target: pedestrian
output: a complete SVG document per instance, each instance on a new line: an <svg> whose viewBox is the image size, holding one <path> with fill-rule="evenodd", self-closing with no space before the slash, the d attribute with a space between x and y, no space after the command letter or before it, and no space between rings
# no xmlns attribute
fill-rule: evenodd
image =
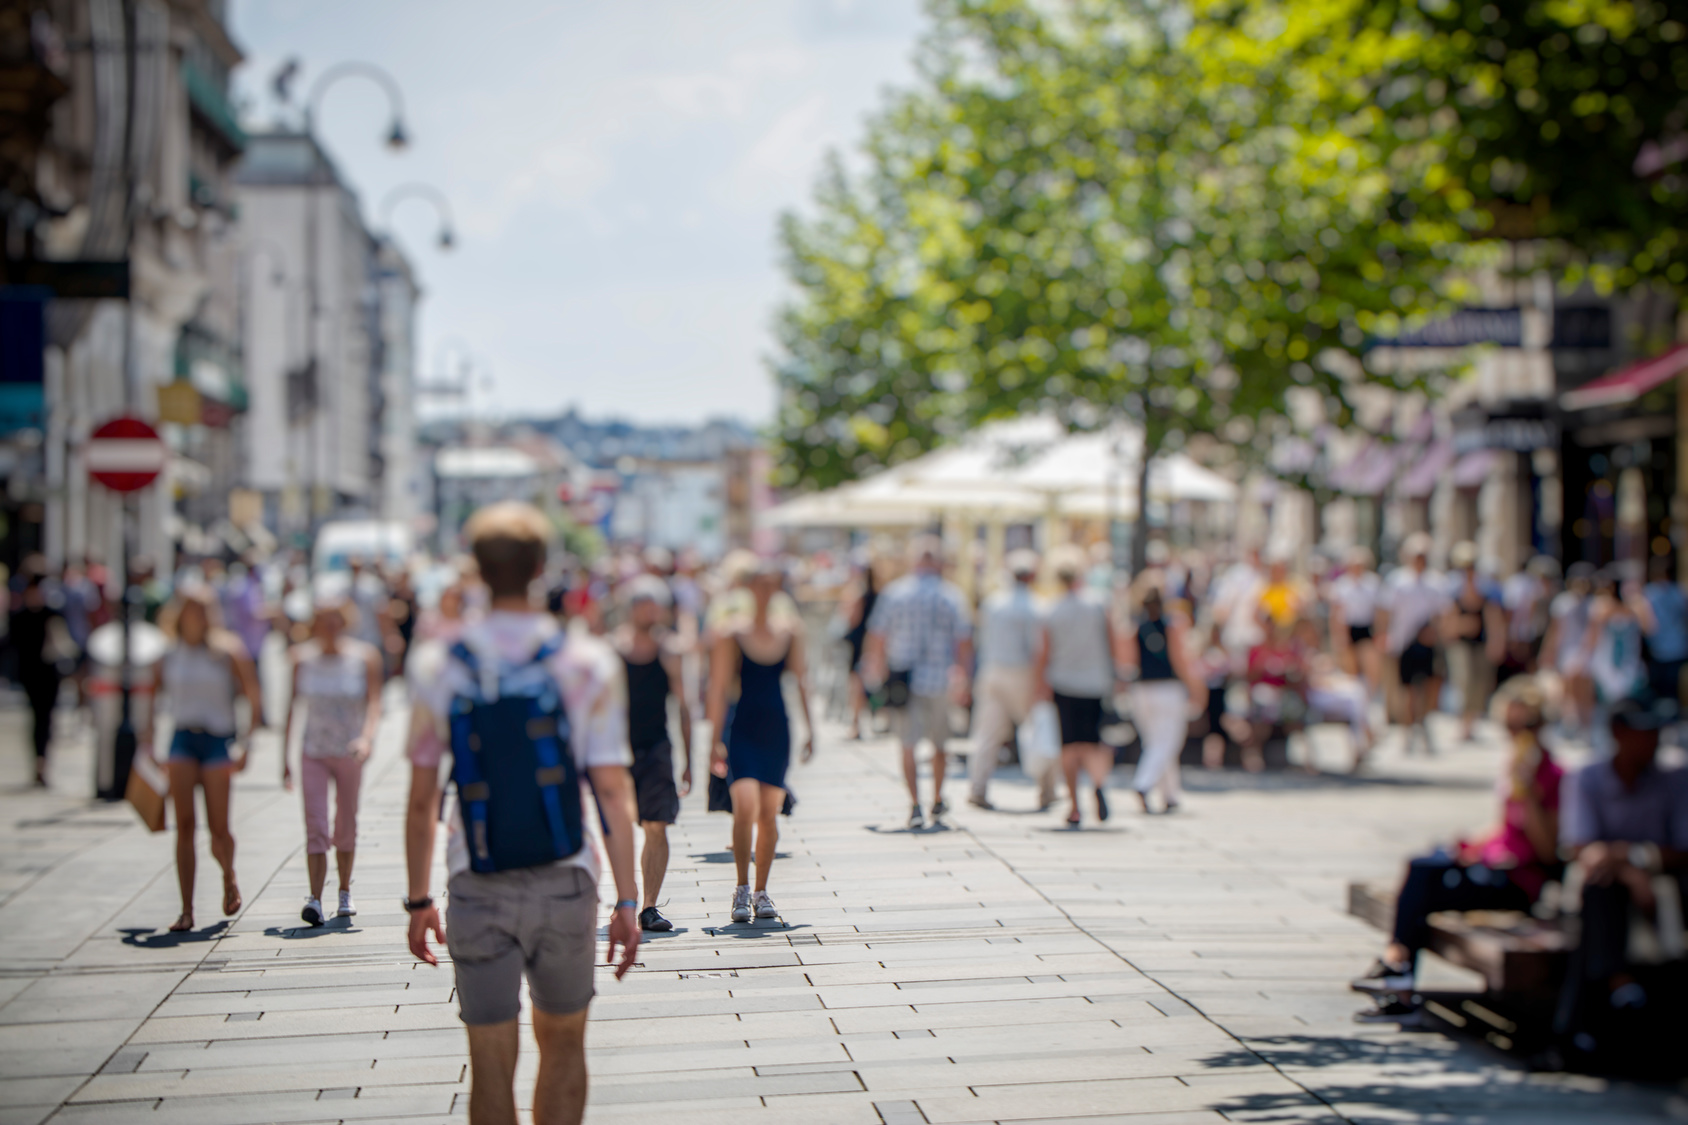
<svg viewBox="0 0 1688 1125"><path fill-rule="evenodd" d="M1549 608L1559 576L1559 563L1550 556L1536 556L1521 570L1506 579L1502 586L1501 599L1507 618L1506 654L1497 675L1497 683L1503 683L1514 676L1535 673L1549 619Z"/></svg>
<svg viewBox="0 0 1688 1125"><path fill-rule="evenodd" d="M1108 821L1110 813L1104 788L1113 764L1113 749L1103 743L1100 732L1104 701L1114 694L1119 651L1105 600L1084 588L1084 561L1081 551L1062 549L1052 554L1051 565L1065 594L1044 615L1042 643L1034 666L1037 697L1055 704L1061 733L1061 765L1070 798L1068 826L1080 826L1079 781L1081 770L1091 775L1098 821Z"/></svg>
<svg viewBox="0 0 1688 1125"><path fill-rule="evenodd" d="M1245 739L1242 744L1242 759L1245 770L1261 773L1265 767L1265 747L1274 735L1290 736L1304 729L1307 712L1311 675L1310 655L1297 638L1293 627L1283 625L1263 610L1261 614L1263 632L1262 639L1248 654L1245 672L1248 696Z"/></svg>
<svg viewBox="0 0 1688 1125"><path fill-rule="evenodd" d="M1331 648L1339 657L1346 672L1363 680L1369 692L1375 692L1382 684L1380 660L1374 629L1376 610L1382 590L1382 580L1374 569L1375 559L1370 550L1362 546L1352 548L1348 553L1344 570L1330 585L1328 591Z"/></svg>
<svg viewBox="0 0 1688 1125"><path fill-rule="evenodd" d="M381 712L381 692L384 676L380 652L347 633L356 611L345 597L318 601L312 619L312 639L290 652L291 691L283 744L283 786L292 788L292 772L288 756L298 705L305 705L300 768L309 891L301 916L311 926L321 925L326 917L322 903L330 844L335 850L338 881L338 918L357 914L350 889L355 856L360 789L364 767L371 754ZM334 788L334 816L329 815L329 786Z"/></svg>
<svg viewBox="0 0 1688 1125"><path fill-rule="evenodd" d="M239 637L221 628L215 595L202 585L179 592L160 612L160 626L172 644L156 668L154 689L160 712L168 714L174 727L165 765L177 824L176 862L182 909L170 932L186 932L194 929L194 892L197 863L195 789L202 789L211 842L210 849L223 874L223 913L229 917L240 911L242 900L235 874L235 841L230 828L231 775L246 765L246 753L234 754L237 731L236 700L243 695L248 703L247 738L263 724L263 710L256 670Z"/></svg>
<svg viewBox="0 0 1688 1125"><path fill-rule="evenodd" d="M1504 703L1496 700L1511 743L1501 785L1500 824L1482 836L1411 860L1397 898L1391 940L1366 974L1352 982L1355 990L1379 995L1381 1004L1375 1015L1384 1019L1407 1013L1415 986L1417 954L1429 944L1431 914L1446 910L1529 910L1539 897L1557 862L1562 770L1541 741L1543 695L1536 684L1514 680L1523 686L1508 689Z"/></svg>
<svg viewBox="0 0 1688 1125"><path fill-rule="evenodd" d="M1131 692L1132 717L1141 743L1141 752L1132 783L1145 813L1150 812L1149 791L1159 788L1163 813L1177 810L1182 794L1179 759L1188 734L1188 706L1192 696L1200 697L1206 689L1188 662L1187 627L1181 616L1167 611L1161 587L1150 585L1143 590L1136 627L1123 638L1122 666L1136 673Z"/></svg>
<svg viewBox="0 0 1688 1125"><path fill-rule="evenodd" d="M389 617L393 626L393 637L397 647L392 666L402 670L405 666L414 643L417 622L418 604L414 583L407 568L400 566L394 569L392 591L389 597Z"/></svg>
<svg viewBox="0 0 1688 1125"><path fill-rule="evenodd" d="M35 766L35 785L46 786L48 754L52 736L52 722L64 674L74 662L74 644L60 608L60 600L47 579L45 559L34 555L21 566L23 584L9 618L8 639L16 657L18 682L24 691L31 715L31 732Z"/></svg>
<svg viewBox="0 0 1688 1125"><path fill-rule="evenodd" d="M858 562L852 588L843 611L845 630L844 638L849 647L848 686L850 697L851 741L861 739L862 719L867 707L866 691L861 672L869 621L876 606L879 594L873 559L869 555Z"/></svg>
<svg viewBox="0 0 1688 1125"><path fill-rule="evenodd" d="M390 649L388 639L392 632L387 585L377 570L366 565L363 559L355 557L350 560L347 596L355 612L351 629L354 638L372 646L384 656Z"/></svg>
<svg viewBox="0 0 1688 1125"><path fill-rule="evenodd" d="M776 563L762 561L750 571L748 589L752 607L749 619L729 619L717 630L710 664L708 717L713 735L710 770L728 780L733 816L732 848L737 876L730 916L737 923L779 917L767 888L778 839L777 819L786 799L786 778L791 758L791 732L782 679L789 671L803 715L806 737L802 760L807 763L814 755L814 728L806 684L806 656L801 624L775 617L771 610L784 578ZM754 889L749 882L753 848L756 871Z"/></svg>
<svg viewBox="0 0 1688 1125"><path fill-rule="evenodd" d="M1385 652L1393 664L1400 693L1400 718L1407 729L1404 749L1410 753L1415 735L1421 737L1426 753L1434 752L1427 721L1438 700L1442 676L1438 648L1442 642L1440 622L1451 602L1443 579L1429 569L1430 537L1421 531L1406 536L1401 551L1402 565L1389 575L1377 610L1379 627L1383 631Z"/></svg>
<svg viewBox="0 0 1688 1125"><path fill-rule="evenodd" d="M614 642L622 662L626 688L627 720L637 812L644 838L640 863L644 893L643 905L638 918L642 931L670 932L674 925L661 914L657 904L669 861L668 827L677 820L681 797L689 794L692 786L692 715L685 696L679 654L671 647L667 623L673 600L666 582L653 574L637 577L625 586L626 622L616 631ZM673 745L669 733L669 697L677 701L679 729L685 756L679 788L675 785Z"/></svg>
<svg viewBox="0 0 1688 1125"><path fill-rule="evenodd" d="M1214 584L1211 601L1214 624L1219 628L1219 643L1232 658L1233 670L1240 671L1246 661L1246 653L1259 642L1263 635L1259 613L1261 597L1266 585L1266 578L1260 567L1260 550L1251 547L1240 561L1227 568Z"/></svg>
<svg viewBox="0 0 1688 1125"><path fill-rule="evenodd" d="M1472 739L1476 720L1486 709L1495 684L1496 669L1503 658L1506 629L1505 613L1496 595L1480 577L1478 570L1478 548L1472 541L1460 541L1450 552L1450 564L1455 573L1454 591L1443 629L1450 641L1446 650L1450 676L1461 697L1460 738L1465 743Z"/></svg>
<svg viewBox="0 0 1688 1125"><path fill-rule="evenodd" d="M1565 573L1565 588L1552 599L1549 608L1549 622L1542 646L1542 659L1562 682L1561 720L1568 731L1579 734L1593 722L1594 686L1588 672L1588 632L1596 568L1586 561L1570 564Z"/></svg>
<svg viewBox="0 0 1688 1125"><path fill-rule="evenodd" d="M230 630L240 637L250 658L256 665L261 659L263 642L269 631L270 623L261 577L257 572L255 556L231 564L219 595L224 622Z"/></svg>
<svg viewBox="0 0 1688 1125"><path fill-rule="evenodd" d="M973 721L974 749L968 760L971 805L988 810L993 808L987 788L997 765L999 750L1026 720L1035 701L1034 665L1042 642L1042 618L1033 589L1041 565L1037 553L1027 550L1016 550L1005 559L1012 585L987 597L980 610L978 633L978 668L973 694L975 702ZM1039 809L1046 809L1054 802L1055 768L1045 768L1036 778Z"/></svg>
<svg viewBox="0 0 1688 1125"><path fill-rule="evenodd" d="M1688 663L1688 596L1671 577L1671 559L1667 556L1655 556L1649 564L1649 580L1638 598L1630 599L1645 636L1646 658L1650 689L1656 698L1681 702L1683 670Z"/></svg>
<svg viewBox="0 0 1688 1125"><path fill-rule="evenodd" d="M524 976L534 1008L532 1029L540 1051L531 1118L540 1125L581 1121L588 1088L584 1042L588 1006L594 993L594 958L600 855L608 855L618 898L608 925L608 958L619 981L634 963L640 939L632 825L633 796L623 710L614 690L615 655L596 638L563 630L533 603L529 590L543 573L550 523L531 504L501 503L477 511L465 528L491 601L485 617L468 625L440 675L423 685L413 706L408 752L414 768L406 822L410 951L422 962L438 964L428 937L444 938L452 956L457 998L469 1041L471 1122L516 1122L514 1083L518 1061L520 994ZM435 824L439 814L438 765L450 753L459 797L451 806L446 853L449 899L445 920L429 894Z"/></svg>
<svg viewBox="0 0 1688 1125"><path fill-rule="evenodd" d="M1602 570L1595 577L1584 641L1582 663L1593 690L1593 741L1597 750L1604 754L1611 750L1608 716L1612 707L1620 701L1638 697L1647 691L1649 678L1643 656L1644 634L1634 604L1640 600L1639 592L1631 590L1629 598L1620 598L1615 575L1609 570Z"/></svg>
<svg viewBox="0 0 1688 1125"><path fill-rule="evenodd" d="M886 586L868 623L868 661L881 688L902 750L903 775L912 805L907 825L912 831L926 828L926 817L921 808L916 751L924 739L933 744L931 817L935 825L949 812L943 794L950 726L950 698L965 702L972 658L971 625L963 595L942 577L942 546L935 536L919 536L909 546L910 573Z"/></svg>

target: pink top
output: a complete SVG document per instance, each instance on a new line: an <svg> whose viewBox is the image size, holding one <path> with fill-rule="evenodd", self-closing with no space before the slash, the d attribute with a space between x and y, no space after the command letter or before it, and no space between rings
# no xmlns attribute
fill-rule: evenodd
<svg viewBox="0 0 1688 1125"><path fill-rule="evenodd" d="M1509 872L1511 879L1533 898L1539 895L1545 878L1541 868L1542 859L1538 857L1526 831L1527 815L1525 802L1514 795L1512 775L1509 770L1499 779L1498 788L1503 801L1502 822L1488 837L1463 843L1461 851L1484 865ZM1546 811L1557 812L1559 808L1560 787L1563 771L1543 748L1532 783L1540 803Z"/></svg>

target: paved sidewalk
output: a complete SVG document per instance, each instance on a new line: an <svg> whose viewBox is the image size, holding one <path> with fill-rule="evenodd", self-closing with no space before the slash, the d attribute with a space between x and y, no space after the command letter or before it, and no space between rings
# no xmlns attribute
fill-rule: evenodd
<svg viewBox="0 0 1688 1125"><path fill-rule="evenodd" d="M1346 981L1374 953L1381 936L1343 914L1345 883L1393 873L1408 852L1488 820L1494 749L1457 749L1429 762L1380 756L1376 781L1192 775L1185 813L1147 819L1122 806L1106 828L1066 832L1060 808L1046 813L958 809L948 830L909 834L893 746L845 743L830 729L815 763L792 774L801 805L785 829L771 887L785 923L734 927L725 919L733 878L726 817L706 815L696 794L677 825L666 897L680 932L648 941L640 968L619 984L602 971L591 1031L591 1120L656 1119L905 1125L1071 1119L1159 1125L1252 1121L1660 1122L1685 1111L1669 1091L1526 1075L1491 1053L1435 1035L1356 1025ZM307 930L297 920L305 886L298 796L279 790L273 736L236 784L238 867L248 906L229 924L219 919L217 871L202 847L198 933L181 942L161 932L177 911L170 835L148 836L123 806L92 806L74 794L75 750L57 792L5 791L0 805L0 1123L453 1121L466 1114L465 1052L448 970L414 965L404 947L401 826L406 770L397 746L402 714L386 721L366 791L354 923ZM994 790L1005 809L1030 808L1032 789L1009 775ZM27 748L1 739L2 775Z"/></svg>

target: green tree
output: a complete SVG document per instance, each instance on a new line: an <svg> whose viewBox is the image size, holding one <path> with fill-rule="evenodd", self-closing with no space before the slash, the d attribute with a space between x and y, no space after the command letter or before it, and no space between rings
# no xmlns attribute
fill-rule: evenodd
<svg viewBox="0 0 1688 1125"><path fill-rule="evenodd" d="M1024 0L940 0L922 61L922 82L871 124L860 182L831 167L810 220L787 218L782 232L798 297L783 313L779 434L785 483L825 485L909 456L979 421L1032 408L1053 409L1079 427L1127 414L1143 425L1151 454L1195 432L1218 432L1245 443L1260 420L1272 426L1290 386L1317 385L1343 415L1341 367L1314 363L1322 348L1358 348L1364 333L1434 305L1433 280L1446 274L1447 220L1423 217L1396 185L1391 163L1410 162L1409 141L1382 140L1360 86L1297 70L1294 52L1254 50L1250 11L1222 10L1217 18L1132 0L1091 0L1054 8Z"/></svg>

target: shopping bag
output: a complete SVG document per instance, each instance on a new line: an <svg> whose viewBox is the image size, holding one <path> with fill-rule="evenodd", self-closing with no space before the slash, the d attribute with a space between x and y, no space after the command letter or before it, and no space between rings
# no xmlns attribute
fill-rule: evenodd
<svg viewBox="0 0 1688 1125"><path fill-rule="evenodd" d="M126 800L133 806L143 822L153 833L164 831L166 824L166 800L168 793L168 777L150 754L136 753L132 762L126 787Z"/></svg>
<svg viewBox="0 0 1688 1125"><path fill-rule="evenodd" d="M1059 720L1053 702L1044 701L1034 704L1025 721L1020 726L1017 737L1023 768L1028 775L1038 776L1057 761L1060 755L1060 739Z"/></svg>

